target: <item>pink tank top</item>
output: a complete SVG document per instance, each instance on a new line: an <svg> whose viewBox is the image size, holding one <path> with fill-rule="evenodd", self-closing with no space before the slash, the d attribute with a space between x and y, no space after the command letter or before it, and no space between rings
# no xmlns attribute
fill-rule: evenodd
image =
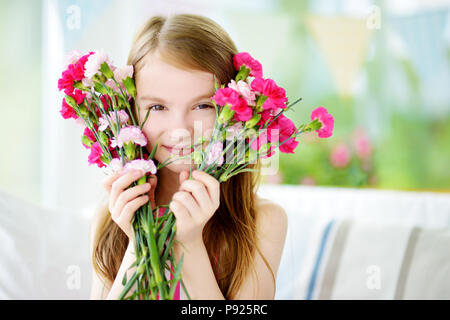
<svg viewBox="0 0 450 320"><path fill-rule="evenodd" d="M178 282L178 283L175 289L174 296L174 300L180 300L181 286L181 282ZM160 209L159 207L159 217L162 216L165 210L162 206ZM217 252L215 256L214 268L218 267L217 266ZM173 266L171 264L171 271L174 272ZM173 279L173 277L171 273L170 275L170 279ZM159 300L159 294L157 294L157 300Z"/></svg>

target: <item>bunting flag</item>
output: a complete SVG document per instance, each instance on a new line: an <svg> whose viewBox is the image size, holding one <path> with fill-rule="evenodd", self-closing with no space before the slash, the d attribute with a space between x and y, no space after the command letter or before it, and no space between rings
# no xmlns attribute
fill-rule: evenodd
<svg viewBox="0 0 450 320"><path fill-rule="evenodd" d="M351 96L354 81L365 59L369 40L372 30L368 28L366 19L361 19L345 17L331 17L325 16L307 15L305 21L306 27L320 49L325 60L328 64L336 85L338 91L341 96Z"/></svg>

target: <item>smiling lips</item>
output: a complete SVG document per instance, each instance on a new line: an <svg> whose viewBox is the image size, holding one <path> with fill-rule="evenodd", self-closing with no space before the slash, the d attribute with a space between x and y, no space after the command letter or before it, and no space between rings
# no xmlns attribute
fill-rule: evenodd
<svg viewBox="0 0 450 320"><path fill-rule="evenodd" d="M178 147L176 148L163 145L163 147L167 149L170 153L177 155L187 155L193 152L194 148L187 146L182 147L180 148ZM200 145L195 145L198 146Z"/></svg>

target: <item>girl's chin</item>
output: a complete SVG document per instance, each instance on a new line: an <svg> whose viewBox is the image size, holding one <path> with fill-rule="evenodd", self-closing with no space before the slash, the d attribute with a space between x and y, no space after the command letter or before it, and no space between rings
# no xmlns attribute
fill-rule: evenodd
<svg viewBox="0 0 450 320"><path fill-rule="evenodd" d="M176 172L189 171L191 168L192 166L192 170L195 170L197 167L198 166L194 163L190 164L191 159L189 158L182 158L184 159L173 160L175 159L170 160L171 163L164 167L171 171Z"/></svg>

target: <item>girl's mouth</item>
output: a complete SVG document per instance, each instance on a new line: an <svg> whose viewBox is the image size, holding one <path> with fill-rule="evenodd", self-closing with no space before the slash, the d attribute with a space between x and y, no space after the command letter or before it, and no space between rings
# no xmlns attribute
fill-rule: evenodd
<svg viewBox="0 0 450 320"><path fill-rule="evenodd" d="M188 146L181 148L178 147L176 148L163 145L164 149L165 148L171 153L175 155L181 156L186 155L188 155L194 151L194 149L193 148Z"/></svg>

